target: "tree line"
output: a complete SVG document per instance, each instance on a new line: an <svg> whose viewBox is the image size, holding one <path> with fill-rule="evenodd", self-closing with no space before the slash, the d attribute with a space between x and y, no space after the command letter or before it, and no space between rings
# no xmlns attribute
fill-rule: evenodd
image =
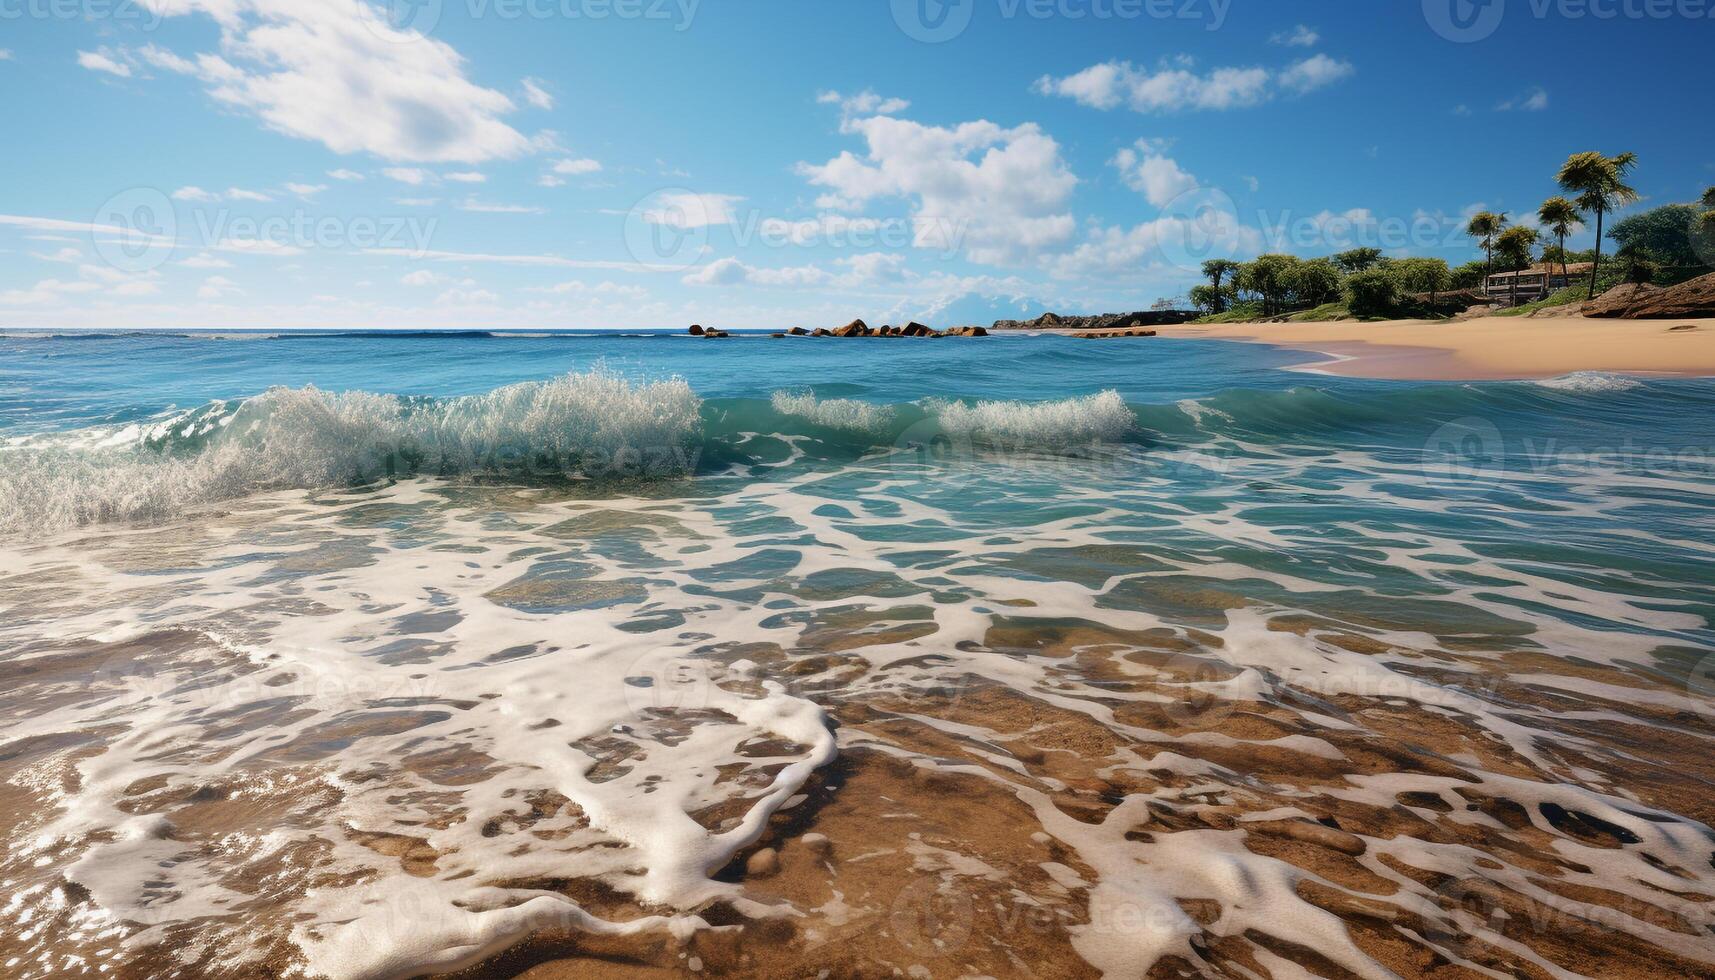
<svg viewBox="0 0 1715 980"><path fill-rule="evenodd" d="M1715 265L1715 186L1706 190L1697 204L1672 204L1629 217L1607 230L1606 221L1613 212L1641 198L1628 181L1638 159L1631 152L1610 156L1591 151L1572 154L1554 177L1563 193L1546 199L1536 211L1538 227L1512 224L1505 212L1481 211L1470 218L1465 231L1483 251L1484 258L1453 268L1442 258L1392 258L1375 248L1357 248L1326 257L1306 259L1286 254L1266 254L1246 263L1219 258L1202 263L1206 283L1190 290L1191 303L1207 315L1238 314L1273 317L1342 303L1342 312L1361 317L1392 316L1407 311L1433 316L1442 314L1441 293L1478 289L1494 271L1523 271L1538 261L1561 265L1566 276L1572 263L1592 262L1585 298L1595 298L1599 280L1606 286L1622 281L1679 280ZM1564 242L1589 218L1597 232L1594 250L1569 253ZM1618 243L1619 274L1602 267L1602 243L1605 237ZM1517 303L1517 277L1513 278L1512 300ZM1537 250L1546 234L1554 243Z"/></svg>

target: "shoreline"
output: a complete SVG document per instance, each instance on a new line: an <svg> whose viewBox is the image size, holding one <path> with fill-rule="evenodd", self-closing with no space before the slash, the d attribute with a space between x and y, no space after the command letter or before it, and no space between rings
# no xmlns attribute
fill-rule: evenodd
<svg viewBox="0 0 1715 980"><path fill-rule="evenodd" d="M1448 381L1540 380L1584 371L1659 377L1715 377L1715 319L1613 320L1574 316L1539 318L1490 316L1458 321L1418 321L1209 324L1161 328L1162 339L1206 339L1262 344L1318 356L1287 369L1336 376L1397 380Z"/></svg>

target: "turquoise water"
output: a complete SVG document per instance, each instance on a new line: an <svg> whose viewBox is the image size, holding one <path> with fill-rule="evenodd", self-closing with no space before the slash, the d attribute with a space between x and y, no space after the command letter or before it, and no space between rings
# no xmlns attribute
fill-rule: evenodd
<svg viewBox="0 0 1715 980"><path fill-rule="evenodd" d="M1711 743L1715 738L1715 381L1594 376L1473 384L1355 380L1287 370L1306 355L1243 344L1015 336L927 341L509 335L226 335L0 338L0 703L19 747L0 759L21 800L6 816L8 900L59 926L0 942L0 956L97 955L143 970L163 939L199 936L201 973L287 960L333 976L392 976L564 926L586 891L528 883L587 879L694 934L709 906L756 895L724 868L777 830L780 807L818 786L830 814L842 804L826 768L887 758L983 779L1022 805L1018 839L1045 833L1091 878L1071 891L1027 861L998 878L943 876L980 903L989 879L1071 907L1070 945L1083 962L1124 974L1221 936L1316 937L1327 958L1360 975L1380 966L1297 891L1294 865L1239 843L1233 814L1317 820L1363 837L1363 868L1393 884L1377 894L1420 923L1401 937L1461 962L1487 927L1453 909L1467 893L1424 881L1490 881L1546 902L1543 877L1649 904L1693 929L1606 924L1683 965L1715 962L1708 936ZM350 828L428 841L441 856L431 873L402 874L398 858L349 842ZM518 800L552 789L578 809L514 827ZM846 890L840 918L891 914L901 899ZM1133 830L1167 811L1217 814L1206 824ZM992 844L935 839L981 863L1010 860ZM1195 923L1173 902L1222 902L1226 918ZM295 848L297 868L272 866L262 843ZM1103 933L1126 909L1143 910L1135 931ZM1057 754L1058 731L1101 732ZM1511 849L1506 827L1536 842L1528 859ZM713 826L686 817L725 807L735 815ZM932 816L933 799L898 804Z"/></svg>

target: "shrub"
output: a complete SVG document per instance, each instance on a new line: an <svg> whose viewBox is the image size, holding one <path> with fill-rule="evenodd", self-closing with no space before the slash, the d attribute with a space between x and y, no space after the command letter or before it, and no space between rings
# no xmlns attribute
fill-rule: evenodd
<svg viewBox="0 0 1715 980"><path fill-rule="evenodd" d="M1373 269L1350 275L1345 282L1345 290L1349 307L1353 315L1361 317L1384 317L1392 315L1398 308L1400 299L1400 287L1394 276L1385 271Z"/></svg>

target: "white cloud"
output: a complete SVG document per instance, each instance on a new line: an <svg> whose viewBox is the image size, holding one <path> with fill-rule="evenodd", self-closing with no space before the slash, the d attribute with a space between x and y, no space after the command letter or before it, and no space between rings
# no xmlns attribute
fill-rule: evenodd
<svg viewBox="0 0 1715 980"><path fill-rule="evenodd" d="M537 185L546 188L556 188L566 185L566 180L560 177L549 174L545 174L537 179Z"/></svg>
<svg viewBox="0 0 1715 980"><path fill-rule="evenodd" d="M97 52L79 51L77 55L77 63L84 68L93 71L111 74L120 77L131 77L133 71L129 65L118 60L113 52L104 48Z"/></svg>
<svg viewBox="0 0 1715 980"><path fill-rule="evenodd" d="M1355 70L1350 63L1336 60L1325 54L1318 54L1293 65L1280 74L1279 81L1282 88L1294 94L1303 94L1329 86L1354 74Z"/></svg>
<svg viewBox="0 0 1715 980"><path fill-rule="evenodd" d="M361 173L347 169L341 168L328 171L327 176L336 180L352 182L364 180L366 176Z"/></svg>
<svg viewBox="0 0 1715 980"><path fill-rule="evenodd" d="M400 197L393 199L393 203L399 206L406 207L431 207L436 206L439 202L439 198L429 197Z"/></svg>
<svg viewBox="0 0 1715 980"><path fill-rule="evenodd" d="M826 270L813 266L762 268L750 266L732 256L714 261L683 277L681 281L687 285L730 285L747 283L764 286L808 287L828 284L832 277Z"/></svg>
<svg viewBox="0 0 1715 980"><path fill-rule="evenodd" d="M430 286L443 281L443 277L431 270L416 270L401 277L400 282L405 285L419 287Z"/></svg>
<svg viewBox="0 0 1715 980"><path fill-rule="evenodd" d="M460 183L475 184L486 183L487 177L479 172L454 172L441 175L447 180Z"/></svg>
<svg viewBox="0 0 1715 980"><path fill-rule="evenodd" d="M311 184L289 182L284 185L289 192L300 197L309 198L328 189L328 185L322 184Z"/></svg>
<svg viewBox="0 0 1715 980"><path fill-rule="evenodd" d="M1545 88L1537 87L1517 98L1504 101L1495 107L1498 112L1515 111L1537 112L1546 110L1549 106L1549 96Z"/></svg>
<svg viewBox="0 0 1715 980"><path fill-rule="evenodd" d="M197 291L197 298L203 300L212 300L231 295L243 295L243 290L233 281L222 276L209 276Z"/></svg>
<svg viewBox="0 0 1715 980"><path fill-rule="evenodd" d="M0 61L8 61L13 60L14 56L12 51L9 49L0 49Z"/></svg>
<svg viewBox="0 0 1715 980"><path fill-rule="evenodd" d="M469 199L458 205L460 210L473 213L510 214L541 214L546 213L543 208L521 205L486 202L482 202L475 199Z"/></svg>
<svg viewBox="0 0 1715 980"><path fill-rule="evenodd" d="M1321 40L1318 32L1307 25L1299 24L1289 31L1277 33L1271 36L1270 43L1277 45L1304 47L1313 47Z"/></svg>
<svg viewBox="0 0 1715 980"><path fill-rule="evenodd" d="M223 269L232 267L232 263L226 260L205 253L192 256L182 260L179 264L187 268L200 269Z"/></svg>
<svg viewBox="0 0 1715 980"><path fill-rule="evenodd" d="M650 199L650 207L641 213L647 223L683 229L691 229L735 224L734 206L744 198L733 195L681 192L659 194Z"/></svg>
<svg viewBox="0 0 1715 980"><path fill-rule="evenodd" d="M848 278L854 284L886 283L899 282L906 278L905 255L894 253L870 252L841 259L837 262L849 269Z"/></svg>
<svg viewBox="0 0 1715 980"><path fill-rule="evenodd" d="M1122 148L1110 162L1120 173L1128 187L1144 194L1149 203L1157 207L1163 207L1181 195L1198 187L1199 183L1195 177L1181 169L1176 161L1162 154L1160 144L1146 140L1138 140L1134 148Z"/></svg>
<svg viewBox="0 0 1715 980"><path fill-rule="evenodd" d="M1041 77L1033 87L1038 94L1066 97L1093 108L1110 110L1124 105L1139 113L1168 113L1188 111L1222 111L1259 105L1273 98L1277 89L1301 95L1354 74L1351 64L1319 54L1277 72L1261 67L1224 67L1198 74L1190 58L1181 58L1152 71L1123 60L1099 64L1064 78Z"/></svg>
<svg viewBox="0 0 1715 980"><path fill-rule="evenodd" d="M830 190L817 204L853 211L876 199L903 198L910 202L915 246L950 251L962 247L973 262L1006 263L1067 240L1076 228L1073 217L1064 209L1077 181L1060 155L1059 145L1032 122L1008 129L986 121L969 122L953 127L934 127L885 115L843 122L841 131L863 137L868 147L862 158L848 151L821 165L800 164L797 171L814 185Z"/></svg>
<svg viewBox="0 0 1715 980"><path fill-rule="evenodd" d="M437 306L467 306L490 305L498 303L500 298L496 293L483 289L474 289L454 288L439 294L434 301Z"/></svg>
<svg viewBox="0 0 1715 980"><path fill-rule="evenodd" d="M539 80L532 78L525 78L522 82L525 100L533 107L544 110L551 110L554 105L554 98L543 86Z"/></svg>
<svg viewBox="0 0 1715 980"><path fill-rule="evenodd" d="M383 176L398 182L413 186L420 186L433 179L433 174L421 168L399 167L391 167L382 170Z"/></svg>
<svg viewBox="0 0 1715 980"><path fill-rule="evenodd" d="M390 161L471 163L523 155L533 149L532 141L500 119L516 107L504 93L479 86L466 77L464 58L445 41L392 29L364 3L351 0L299 0L287 5L259 0L151 0L164 17L201 12L216 20L221 31L220 54L202 53L191 59L156 48L151 64L198 77L223 106L251 112L272 130L297 138L319 142L338 153L369 153Z"/></svg>
<svg viewBox="0 0 1715 980"><path fill-rule="evenodd" d="M844 95L836 91L825 91L818 94L817 99L818 103L838 106L843 116L848 117L863 115L894 115L910 107L910 103L903 99L882 97L872 90L867 89L852 95Z"/></svg>
<svg viewBox="0 0 1715 980"><path fill-rule="evenodd" d="M1196 269L1180 269L1168 264L1168 254L1213 257L1258 254L1263 237L1258 230L1241 224L1236 215L1226 211L1207 210L1193 218L1166 216L1128 228L1100 227L1093 229L1085 242L1069 252L1052 258L1047 264L1052 274L1061 278L1095 278L1136 275L1149 270L1195 274Z"/></svg>
<svg viewBox="0 0 1715 980"><path fill-rule="evenodd" d="M79 248L68 246L51 253L31 253L32 257L45 261L68 264L76 264L82 261L82 252Z"/></svg>
<svg viewBox="0 0 1715 980"><path fill-rule="evenodd" d="M243 189L234 187L227 190L226 197L230 200L235 201L258 202L269 202L273 200L271 196L262 192Z"/></svg>
<svg viewBox="0 0 1715 980"><path fill-rule="evenodd" d="M563 159L554 163L551 169L556 174L564 176L579 176L602 171L602 165L594 159L582 158L578 159Z"/></svg>

